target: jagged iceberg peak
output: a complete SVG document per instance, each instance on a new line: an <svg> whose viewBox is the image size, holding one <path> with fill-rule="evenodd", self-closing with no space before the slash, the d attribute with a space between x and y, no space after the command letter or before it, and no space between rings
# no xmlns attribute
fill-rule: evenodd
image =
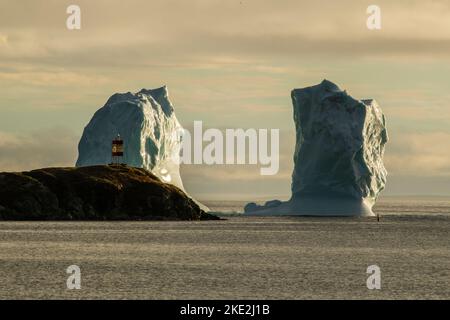
<svg viewBox="0 0 450 320"><path fill-rule="evenodd" d="M116 103L120 103L128 101L136 101L140 100L144 102L149 101L151 102L152 106L159 106L168 117L174 112L174 108L169 99L169 96L167 86L164 86L159 88L153 89L142 89L138 92L134 94L130 92L124 93L116 93L107 100L106 105Z"/></svg>
<svg viewBox="0 0 450 320"><path fill-rule="evenodd" d="M168 90L166 86L163 86L163 87L155 89L143 89L136 94L141 95L145 95L150 96L155 99L157 103L161 106L164 112L167 116L170 116L174 111L173 105L171 103L169 99L169 97Z"/></svg>
<svg viewBox="0 0 450 320"><path fill-rule="evenodd" d="M324 80L318 85L292 90L293 115L296 132L296 142L294 154L294 167L291 186L292 196L289 202L279 202L276 208L270 201L271 209L266 206L260 207L250 204L245 211L255 214L306 214L329 215L373 215L372 208L379 194L385 187L387 173L383 164L384 146L388 139L384 115L374 99L356 100L330 81Z"/></svg>
<svg viewBox="0 0 450 320"><path fill-rule="evenodd" d="M291 91L296 92L309 91L311 90L316 91L321 93L321 95L326 95L327 93L340 92L346 92L342 90L336 85L336 84L326 79L325 79L319 84L299 89L294 89Z"/></svg>
<svg viewBox="0 0 450 320"><path fill-rule="evenodd" d="M136 93L117 93L111 96L103 107L98 110L85 128L79 144L79 156L75 166L85 166L111 163L111 142L119 133L124 141L124 153L123 162L131 166L146 168L165 181L173 184L183 189L183 185L180 177L178 164L173 162L174 150L179 150L180 146L179 135L175 133L182 128L175 115L173 106L170 102L167 87L164 86L156 89L143 89Z"/></svg>
<svg viewBox="0 0 450 320"><path fill-rule="evenodd" d="M340 97L343 98L348 97L350 98L345 90L341 90L336 84L328 80L324 79L320 84L312 86L299 89L292 89L291 96L292 100L296 99L299 100L311 98L316 98L316 103L320 103L323 100L329 99L329 98L333 97L336 99Z"/></svg>

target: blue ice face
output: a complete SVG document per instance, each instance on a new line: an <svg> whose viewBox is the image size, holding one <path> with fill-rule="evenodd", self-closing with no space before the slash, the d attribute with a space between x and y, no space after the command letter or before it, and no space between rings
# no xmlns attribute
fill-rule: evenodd
<svg viewBox="0 0 450 320"><path fill-rule="evenodd" d="M386 179L386 171L382 162L384 148L387 138L384 117L375 101L371 100L358 101L354 99L331 82L325 80L319 85L302 89L296 89L292 91L292 97L294 112L294 120L296 127L296 146L294 156L294 166L292 186L293 196L304 194L331 194L349 196L356 198L371 198L370 201L374 201L379 193L384 187Z"/></svg>

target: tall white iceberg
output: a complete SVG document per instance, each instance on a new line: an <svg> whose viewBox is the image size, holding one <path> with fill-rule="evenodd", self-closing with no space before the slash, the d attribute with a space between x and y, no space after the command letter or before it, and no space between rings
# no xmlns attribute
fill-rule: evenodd
<svg viewBox="0 0 450 320"><path fill-rule="evenodd" d="M247 214L262 215L268 214L305 215L373 215L372 208L379 194L385 187L387 173L383 163L384 146L388 139L384 115L375 100L355 100L332 82L325 80L318 85L300 89L294 89L291 94L296 132L296 143L294 155L294 167L291 186L292 196L288 202L270 201L263 206L259 206L253 203L247 205L245 209Z"/></svg>
<svg viewBox="0 0 450 320"><path fill-rule="evenodd" d="M150 171L164 181L172 184L184 190L179 171L179 165L175 154L180 151L180 134L182 127L174 114L174 109L169 99L166 86L151 90L143 89L136 93L117 93L110 97L104 106L97 111L85 128L78 147L79 155L76 166L102 165L111 163L111 142L119 133L124 142L124 153L123 162L130 166L144 168Z"/></svg>

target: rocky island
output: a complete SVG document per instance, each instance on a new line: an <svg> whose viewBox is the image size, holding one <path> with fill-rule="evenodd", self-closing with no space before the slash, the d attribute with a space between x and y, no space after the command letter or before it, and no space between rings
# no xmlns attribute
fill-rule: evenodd
<svg viewBox="0 0 450 320"><path fill-rule="evenodd" d="M164 182L147 170L142 168L135 168L124 165L111 166L107 165L99 165L74 168L48 168L16 173L10 172L0 173L0 220L209 220L218 218L205 212L178 187Z"/></svg>

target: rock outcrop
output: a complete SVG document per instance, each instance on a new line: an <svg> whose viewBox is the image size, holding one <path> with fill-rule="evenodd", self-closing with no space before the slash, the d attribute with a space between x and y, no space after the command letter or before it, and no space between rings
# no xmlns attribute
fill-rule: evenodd
<svg viewBox="0 0 450 320"><path fill-rule="evenodd" d="M216 217L206 213L178 187L163 182L147 170L120 165L121 166L93 166L77 168L49 168L17 173L0 173L0 220L153 220L157 219L178 220L189 220L216 219Z"/></svg>
<svg viewBox="0 0 450 320"><path fill-rule="evenodd" d="M294 89L291 94L293 105L296 134L296 143L294 155L294 168L292 176L292 198L287 202L268 202L263 207L253 203L246 206L246 213L251 214L335 215L373 215L372 208L379 194L385 187L387 173L383 163L384 146L388 139L384 115L375 100L356 100L332 82L324 80L321 84L301 89Z"/></svg>

